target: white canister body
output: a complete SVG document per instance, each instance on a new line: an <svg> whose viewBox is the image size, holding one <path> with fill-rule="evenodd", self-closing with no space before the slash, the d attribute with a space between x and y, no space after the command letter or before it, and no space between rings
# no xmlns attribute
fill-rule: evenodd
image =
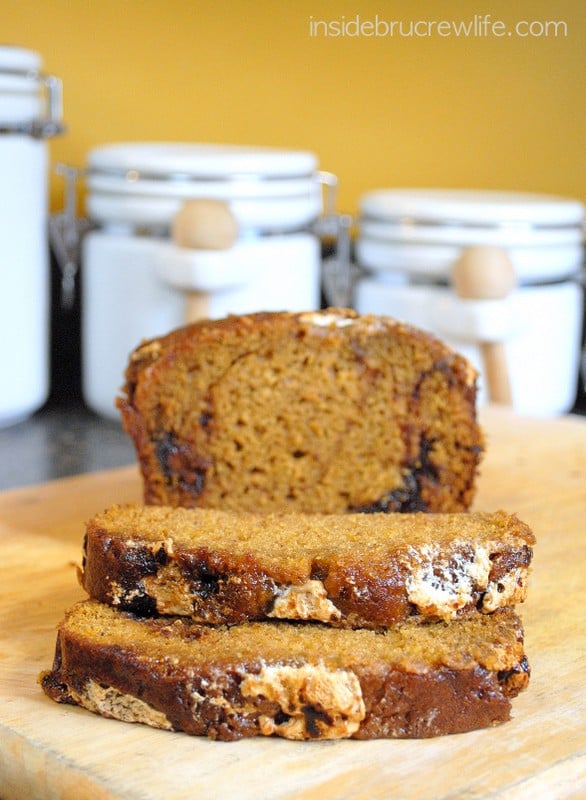
<svg viewBox="0 0 586 800"><path fill-rule="evenodd" d="M113 231L93 231L85 237L83 246L82 319L82 372L84 398L90 408L103 416L116 418L115 398L119 393L130 353L144 339L162 335L183 324L187 300L183 278L178 286L176 275L182 272L176 253L169 252L172 247L167 239L135 236ZM301 310L318 307L319 246L315 238L307 233L286 237L270 237L249 248L254 267L254 276L248 275L247 281L209 290L207 281L192 282L207 293L206 310L209 318L220 318L232 313L245 313L256 310ZM204 275L217 276L223 264L211 264L220 253L200 253ZM192 256L185 266L186 271L198 267ZM174 275L165 275L166 263L174 266Z"/></svg>
<svg viewBox="0 0 586 800"><path fill-rule="evenodd" d="M512 407L519 413L546 417L567 412L575 402L579 371L584 302L579 276L583 260L582 228L584 208L576 201L544 196L510 193L427 190L380 190L363 198L363 217L356 244L356 258L361 270L353 288L353 303L359 312L387 314L433 333L469 359L479 372L479 403L487 403L488 395L481 345L485 341L503 341L511 388ZM450 286L451 269L464 248L476 245L496 246L506 250L513 264L519 285L506 299L489 301L471 301L458 298Z"/></svg>
<svg viewBox="0 0 586 800"><path fill-rule="evenodd" d="M48 396L49 380L48 356L49 346L49 277L47 248L46 145L27 136L0 136L0 239L2 252L0 302L0 339L4 343L2 388L0 392L0 425L13 424L25 418L42 406Z"/></svg>
<svg viewBox="0 0 586 800"><path fill-rule="evenodd" d="M320 307L320 243L311 226L321 211L321 187L315 171L315 158L309 154L282 151L206 145L138 145L109 146L91 153L87 206L90 219L100 225L84 237L82 252L82 382L85 403L103 417L120 418L115 406L130 353L144 339L162 335L187 322L187 308L195 296L201 302L202 316L218 319L230 314L283 310L300 311ZM170 223L184 201L198 196L226 201L239 227L238 240L226 250L194 250L177 246L169 236Z"/></svg>
<svg viewBox="0 0 586 800"><path fill-rule="evenodd" d="M48 151L45 137L55 130L43 132L44 100L39 56L29 51L11 47L0 47L0 339L4 344L2 378L0 393L0 426L8 426L24 419L41 407L47 398L49 389L49 312L50 302L47 225L48 220L47 181Z"/></svg>
<svg viewBox="0 0 586 800"><path fill-rule="evenodd" d="M511 376L512 406L520 413L539 416L549 416L566 411L572 407L576 394L576 380L580 355L580 335L583 312L583 291L577 282L567 281L554 285L528 286L513 293L498 315L502 318L491 323L502 331L505 321L508 327L506 346L507 365ZM448 287L429 285L390 284L367 277L360 279L355 288L355 306L362 313L383 314L400 319L434 334L468 359L479 372L479 403L483 405L488 401L481 350L465 325L467 310Z"/></svg>

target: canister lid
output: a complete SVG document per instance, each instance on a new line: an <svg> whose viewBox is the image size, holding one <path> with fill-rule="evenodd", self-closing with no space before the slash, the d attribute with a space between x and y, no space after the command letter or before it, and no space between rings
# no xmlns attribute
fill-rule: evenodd
<svg viewBox="0 0 586 800"><path fill-rule="evenodd" d="M4 45L0 44L0 72L6 71L26 73L30 71L37 71L41 66L41 58L39 54L21 47L9 45Z"/></svg>
<svg viewBox="0 0 586 800"><path fill-rule="evenodd" d="M578 200L541 194L490 191L425 189L383 189L368 193L362 199L360 207L361 215L356 250L359 263L368 270L398 272L435 280L444 280L463 247L485 245L506 248L512 260L520 282L531 282L557 280L576 273L581 267L582 259L584 207Z"/></svg>
<svg viewBox="0 0 586 800"><path fill-rule="evenodd" d="M105 172L136 173L136 178L162 177L193 179L228 179L234 177L285 178L310 176L317 168L317 158L311 152L224 144L175 142L171 143L120 143L96 148L88 155L88 165L90 172Z"/></svg>
<svg viewBox="0 0 586 800"><path fill-rule="evenodd" d="M29 135L38 139L51 137L63 131L62 118L62 92L61 81L54 76L45 74L41 71L42 61L39 54L21 47L0 45L0 133Z"/></svg>
<svg viewBox="0 0 586 800"><path fill-rule="evenodd" d="M426 189L381 189L366 194L361 203L361 214L366 217L390 221L409 218L414 222L456 225L460 223L483 227L504 225L512 223L523 223L533 226L579 226L584 219L584 207L580 202L572 199L543 194L491 191Z"/></svg>
<svg viewBox="0 0 586 800"><path fill-rule="evenodd" d="M106 144L89 152L87 160L86 182L88 187L87 208L92 221L102 224L126 224L152 227L167 226L184 201L191 198L218 199L229 204L240 228L249 232L278 232L305 228L321 214L322 196L316 157L311 152L226 144L167 142Z"/></svg>
<svg viewBox="0 0 586 800"><path fill-rule="evenodd" d="M0 93L38 94L37 76L41 66L41 58L37 53L22 48L10 46L0 46ZM9 102L5 99L3 105Z"/></svg>

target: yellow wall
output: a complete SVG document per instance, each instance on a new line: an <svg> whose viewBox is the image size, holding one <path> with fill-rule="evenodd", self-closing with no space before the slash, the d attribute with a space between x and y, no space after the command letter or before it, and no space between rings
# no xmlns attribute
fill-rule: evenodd
<svg viewBox="0 0 586 800"><path fill-rule="evenodd" d="M106 142L152 140L210 141L273 145L310 149L318 154L321 167L337 173L341 183L339 209L353 212L363 191L384 186L440 186L511 189L554 193L584 198L584 66L585 17L581 0L460 1L260 0L3 0L0 15L2 41L41 52L46 70L63 78L67 134L51 143L52 160L81 165L89 148ZM309 20L374 20L377 14L383 21L471 20L474 14L505 22L559 20L566 24L567 36L375 37L318 38L309 36ZM60 179L52 178L52 206L60 205Z"/></svg>

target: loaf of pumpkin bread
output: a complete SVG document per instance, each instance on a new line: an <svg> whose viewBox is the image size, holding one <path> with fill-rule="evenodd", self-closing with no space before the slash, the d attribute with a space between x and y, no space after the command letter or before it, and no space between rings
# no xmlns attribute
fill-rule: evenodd
<svg viewBox="0 0 586 800"><path fill-rule="evenodd" d="M387 631L336 629L324 625L280 622L245 623L230 627L203 626L183 618L139 618L91 600L76 605L67 614L59 629L53 669L39 678L46 694L57 702L76 704L107 717L224 740L272 734L290 739L425 737L462 732L497 724L510 718L510 699L528 684L529 674L520 621L511 609L476 615L448 623L418 624L412 620Z"/></svg>
<svg viewBox="0 0 586 800"><path fill-rule="evenodd" d="M210 625L268 619L315 620L341 627L387 628L412 616L448 621L477 609L486 613L524 601L534 538L529 526L506 512L454 514L349 514L333 515L279 514L260 515L213 510L131 505L110 507L87 522L81 583L91 597L116 607L144 615L182 615Z"/></svg>
<svg viewBox="0 0 586 800"><path fill-rule="evenodd" d="M144 499L147 504L217 508L264 513L275 511L337 513L370 511L455 512L470 508L483 441L476 417L476 373L465 359L428 334L391 319L337 309L301 313L260 313L199 322L141 344L130 357L122 396L117 401L125 428L134 442L144 482Z"/></svg>

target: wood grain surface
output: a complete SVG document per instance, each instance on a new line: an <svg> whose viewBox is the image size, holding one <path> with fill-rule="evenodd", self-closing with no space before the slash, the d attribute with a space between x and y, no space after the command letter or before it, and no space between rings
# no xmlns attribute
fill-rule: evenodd
<svg viewBox="0 0 586 800"><path fill-rule="evenodd" d="M481 413L488 441L475 504L476 509L514 511L533 527L538 540L527 602L520 608L532 670L530 688L513 702L513 720L497 728L430 740L356 742L352 741L295 743L277 739L256 739L224 744L104 719L81 709L57 705L43 695L36 681L39 672L52 665L56 626L65 608L83 596L76 579L85 519L114 502L140 501L140 484L135 466L77 477L0 494L0 791L1 800L69 798L73 800L184 798L258 800L443 799L510 798L516 800L586 797L586 640L583 603L586 539L586 421L575 416L543 421L517 417L509 411L492 408Z"/></svg>

